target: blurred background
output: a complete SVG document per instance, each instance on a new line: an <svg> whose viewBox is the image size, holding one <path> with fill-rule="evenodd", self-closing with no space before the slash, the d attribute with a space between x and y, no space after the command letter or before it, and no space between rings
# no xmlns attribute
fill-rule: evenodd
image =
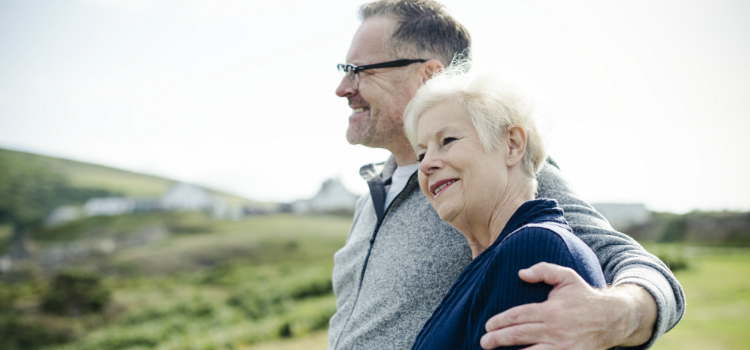
<svg viewBox="0 0 750 350"><path fill-rule="evenodd" d="M332 256L346 241L354 200L368 189L357 173L361 165L386 159L388 151L348 145L344 137L351 109L333 93L341 78L334 65L344 62L351 39L359 24L356 11L365 1L313 1L0 0L0 349L244 349L325 348L327 323L336 308L330 280ZM670 265L685 289L689 306L684 321L657 343L656 349L745 349L750 347L750 212L750 137L750 21L750 3L742 1L442 1L472 34L475 68L501 71L533 93L544 112L549 152L577 192L605 215L615 228L631 235Z"/></svg>

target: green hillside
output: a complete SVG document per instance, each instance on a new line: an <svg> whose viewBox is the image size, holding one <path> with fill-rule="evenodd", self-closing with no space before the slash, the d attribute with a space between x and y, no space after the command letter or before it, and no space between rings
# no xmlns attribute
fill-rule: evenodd
<svg viewBox="0 0 750 350"><path fill-rule="evenodd" d="M173 184L177 183L177 181L156 176L143 174L105 166L65 159L52 157L0 148L0 166L8 166L8 164L3 164L3 160L11 159L28 164L36 164L44 167L53 173L61 175L66 179L71 187L99 189L132 197L159 197ZM249 203L258 204L248 199L214 190L206 189L231 204L236 205Z"/></svg>
<svg viewBox="0 0 750 350"><path fill-rule="evenodd" d="M238 221L219 221L211 219L203 213L176 213L173 223L189 230L175 230L167 225L170 234L162 240L71 260L57 267L16 272L11 284L0 279L0 350L167 349L249 349L260 343L282 339L303 339L310 334L318 335L328 327L328 321L336 310L331 281L334 253L344 245L351 222L349 217L331 216L257 215ZM143 221L158 220L158 215L130 215L130 224L140 217ZM104 217L99 219L115 220L119 218Z"/></svg>

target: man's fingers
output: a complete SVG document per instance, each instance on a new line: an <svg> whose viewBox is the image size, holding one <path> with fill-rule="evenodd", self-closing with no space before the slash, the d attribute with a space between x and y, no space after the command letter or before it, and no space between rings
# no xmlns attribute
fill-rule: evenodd
<svg viewBox="0 0 750 350"><path fill-rule="evenodd" d="M489 332L482 337L479 344L485 349L493 349L500 346L523 345L538 343L542 343L546 341L546 330L547 326L541 323L524 323L524 324L512 326Z"/></svg>
<svg viewBox="0 0 750 350"><path fill-rule="evenodd" d="M539 344L536 344L532 346L524 348L523 350L556 350L560 347L556 347L551 344L543 343Z"/></svg>
<svg viewBox="0 0 750 350"><path fill-rule="evenodd" d="M532 303L514 307L492 317L486 322L485 327L487 332L491 332L502 328L525 323L543 322L543 312L537 303Z"/></svg>
<svg viewBox="0 0 750 350"><path fill-rule="evenodd" d="M586 299L596 293L574 270L549 263L539 263L527 269L519 271L519 277L527 282L534 283L543 282L554 286L547 301L516 306L490 318L486 323L485 327L488 333L482 337L480 344L484 349L492 349L499 346L522 345L537 344L527 349L537 350L565 348L581 342L588 342L590 337L586 336L586 328L580 329L581 325L585 326L592 318L589 301L597 299ZM570 342L571 335L578 338Z"/></svg>
<svg viewBox="0 0 750 350"><path fill-rule="evenodd" d="M537 283L542 282L554 286L572 283L577 281L580 277L574 270L557 265L544 262L540 262L527 269L523 269L519 271L519 277L523 280L529 283Z"/></svg>

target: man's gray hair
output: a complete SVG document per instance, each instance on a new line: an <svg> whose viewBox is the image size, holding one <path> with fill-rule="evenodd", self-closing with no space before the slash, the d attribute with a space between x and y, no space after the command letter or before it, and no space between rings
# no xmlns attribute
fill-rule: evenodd
<svg viewBox="0 0 750 350"><path fill-rule="evenodd" d="M398 25L394 30L390 39L384 43L386 51L393 55L395 59L438 59L446 68L456 55L470 57L471 38L468 32L448 11L444 6L434 1L426 0L379 0L362 6L359 11L359 16L362 21L372 17L383 17L396 20Z"/></svg>
<svg viewBox="0 0 750 350"><path fill-rule="evenodd" d="M425 112L443 102L453 102L466 108L481 142L488 151L500 146L501 138L511 124L517 124L524 130L527 140L526 150L523 159L523 171L531 179L532 189L536 193L536 174L542 167L546 159L546 152L543 141L536 123L535 106L531 99L520 93L519 89L497 74L489 73L468 73L469 61L456 61L449 67L436 74L421 87L407 106L404 113L404 129L410 143L415 149L418 142L417 131L419 120Z"/></svg>

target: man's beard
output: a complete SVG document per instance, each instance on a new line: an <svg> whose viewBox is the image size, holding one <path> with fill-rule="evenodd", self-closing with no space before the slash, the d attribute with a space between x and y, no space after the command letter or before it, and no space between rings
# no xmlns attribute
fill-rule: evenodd
<svg viewBox="0 0 750 350"><path fill-rule="evenodd" d="M355 99L349 99L349 104L350 106L354 105L360 108L366 108L367 117L364 121L359 117L356 121L349 120L349 124L346 135L347 140L350 144L355 145L359 144L366 145L372 141L374 128L371 106L359 96Z"/></svg>

